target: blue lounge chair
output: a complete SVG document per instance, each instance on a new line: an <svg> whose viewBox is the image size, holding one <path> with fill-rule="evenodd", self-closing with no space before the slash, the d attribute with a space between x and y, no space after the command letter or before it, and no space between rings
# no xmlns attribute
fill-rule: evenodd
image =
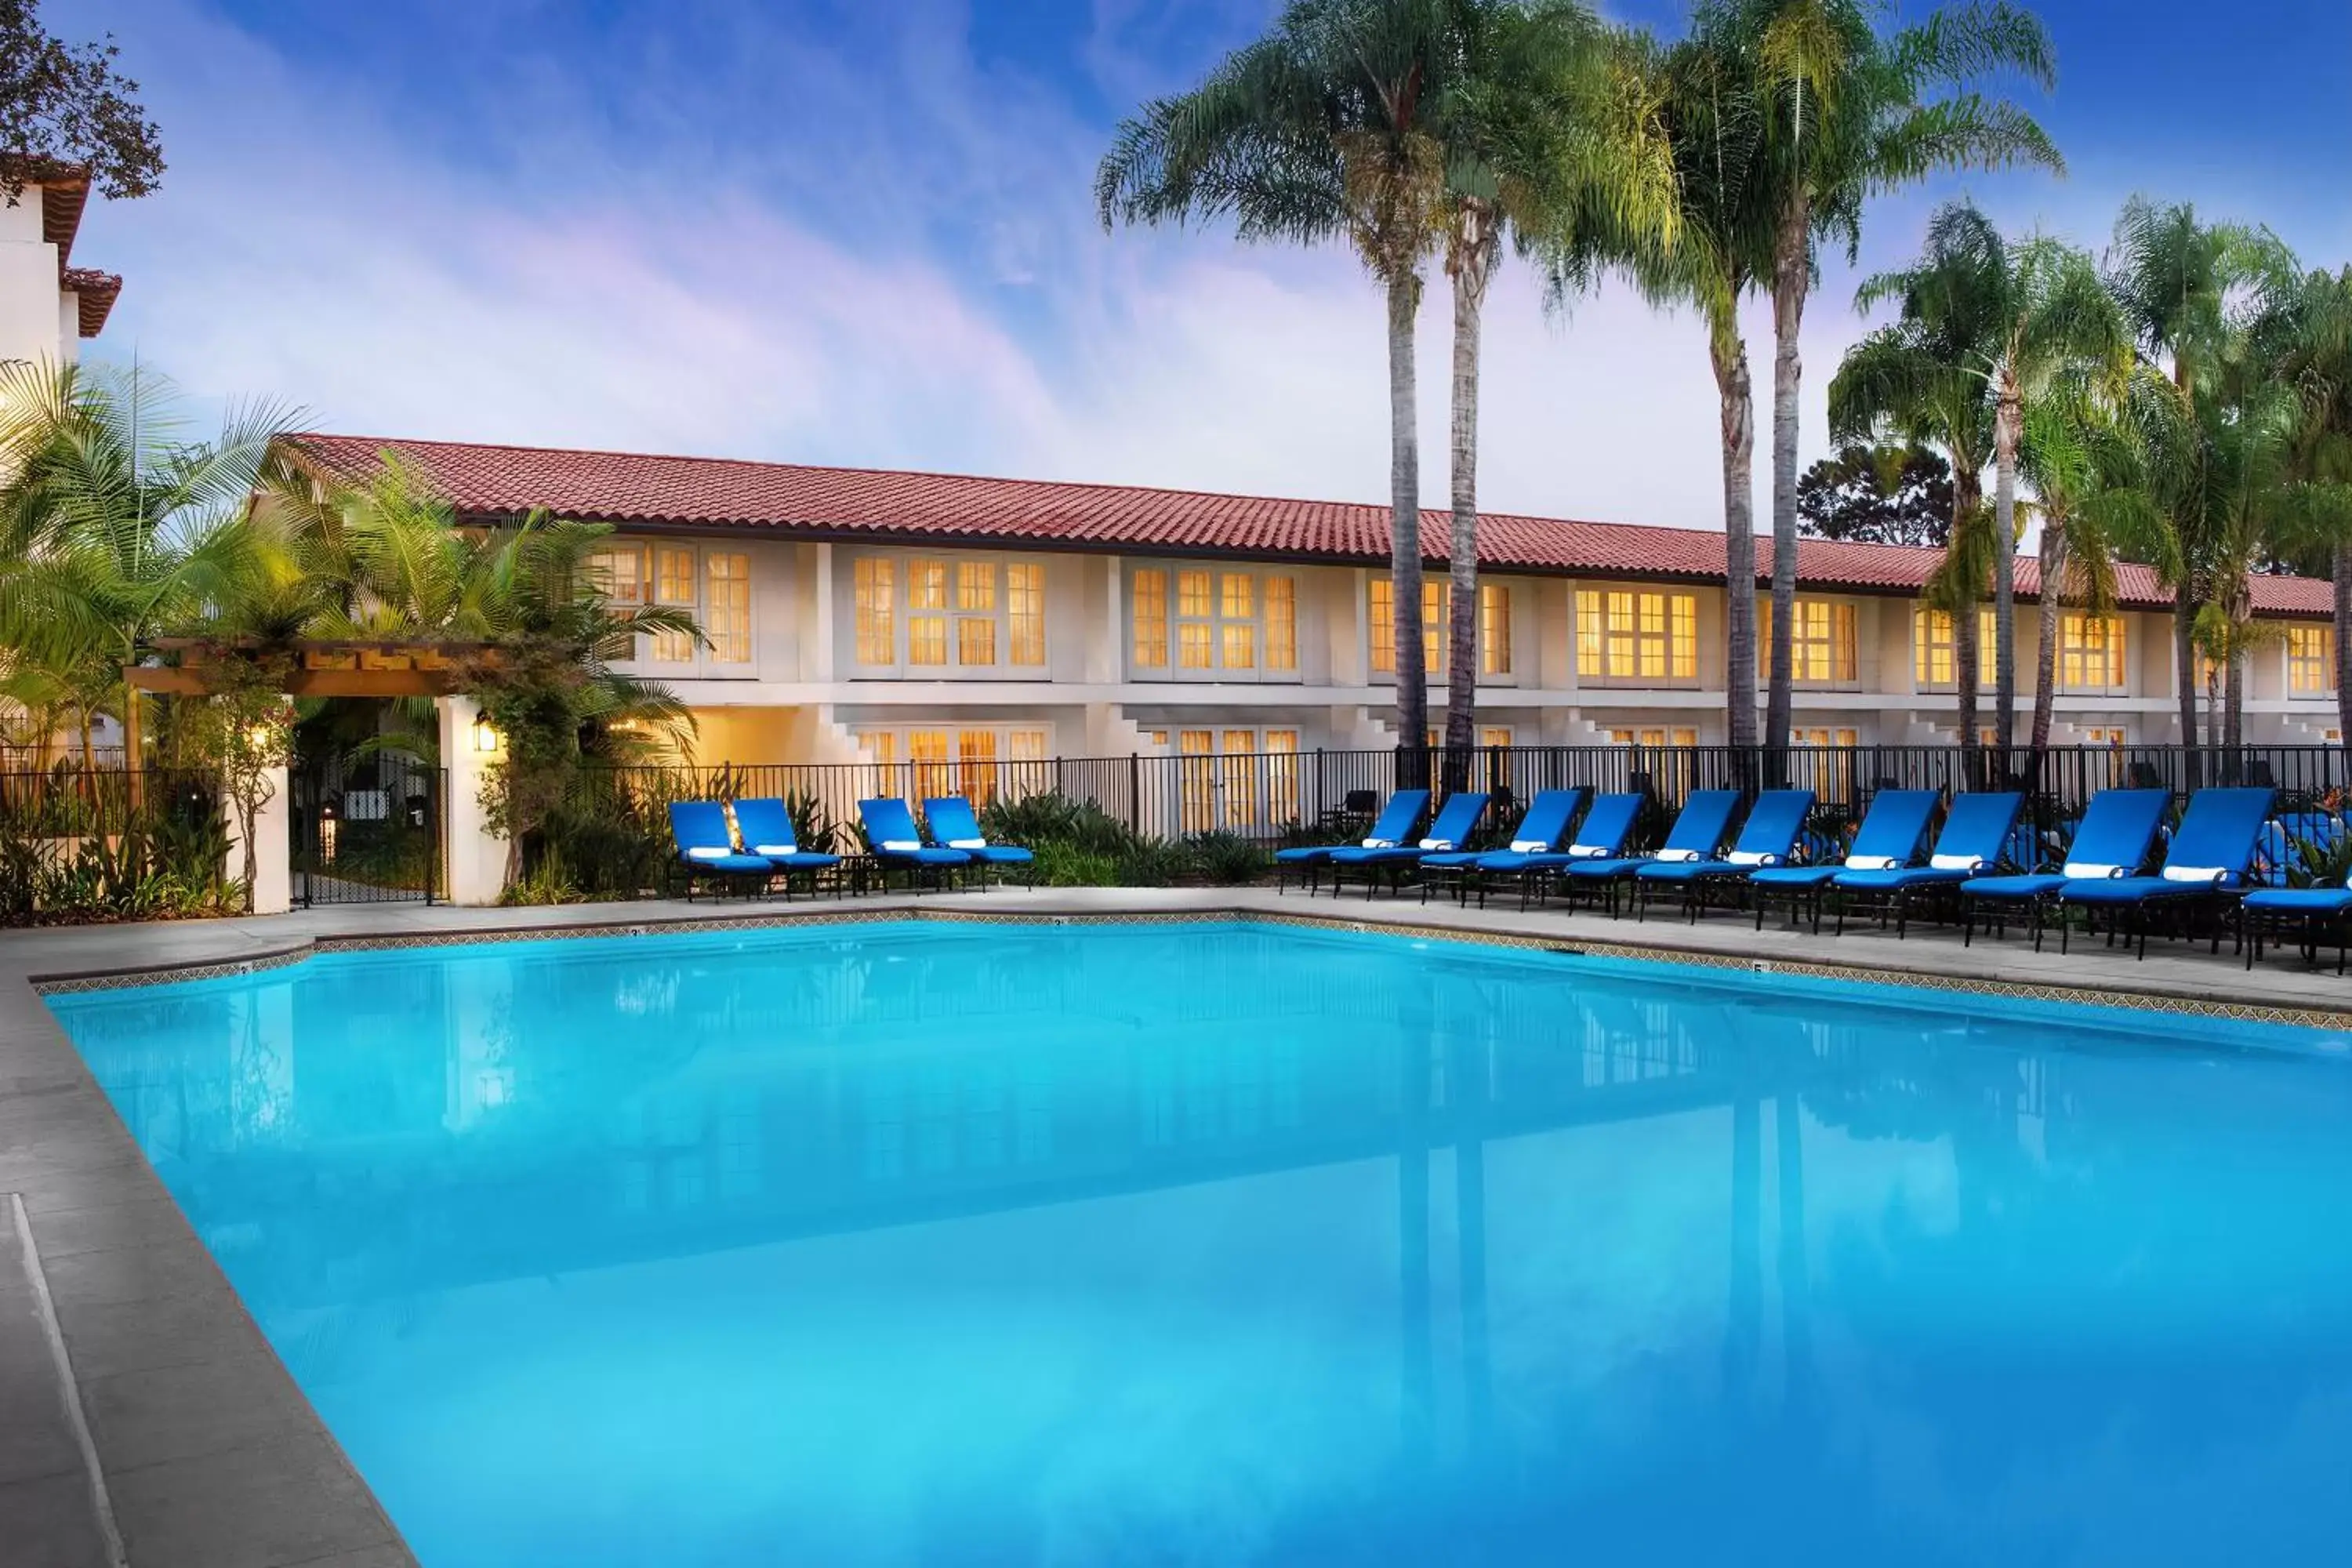
<svg viewBox="0 0 2352 1568"><path fill-rule="evenodd" d="M966 853L983 872L987 867L1013 867L1024 868L1026 879L1034 883L1035 857L1028 847L989 843L968 799L960 795L928 799L924 804L924 813L936 845Z"/></svg>
<svg viewBox="0 0 2352 1568"><path fill-rule="evenodd" d="M2263 786L2200 789L2191 798L2157 874L2142 877L2117 875L2070 879L2056 894L2062 914L2067 906L2081 908L2094 918L2100 910L2111 913L2110 941L2119 925L2127 938L2137 937L2137 955L2144 959L2151 915L2161 913L2187 917L2236 899L2241 893L2275 793ZM2070 928L2062 919L2062 952L2066 951ZM2212 941L2218 952L2220 924L2215 924Z"/></svg>
<svg viewBox="0 0 2352 1568"><path fill-rule="evenodd" d="M1449 797L1431 825L1428 835L1412 846L1371 847L1368 845L1338 848L1329 858L1336 896L1349 870L1361 871L1365 877L1368 899L1383 875L1395 886L1406 871L1415 869L1426 855L1464 849L1491 798L1483 792L1462 792Z"/></svg>
<svg viewBox="0 0 2352 1568"><path fill-rule="evenodd" d="M2239 938L2249 971L2262 955L2264 934L2275 931L2283 938L2292 931L2299 939L2298 945L2306 962L2315 963L2323 934L2332 926L2337 951L2336 974L2345 974L2347 935L2352 935L2352 882L2332 886L2298 888L2263 888L2247 892L2240 904Z"/></svg>
<svg viewBox="0 0 2352 1568"><path fill-rule="evenodd" d="M1457 900L1466 904L1468 892L1478 873L1494 858L1551 853L1558 848L1585 801L1587 792L1580 787L1539 791L1513 832L1509 849L1501 852L1465 850L1434 852L1422 859L1423 902L1437 879L1433 873L1454 877Z"/></svg>
<svg viewBox="0 0 2352 1568"><path fill-rule="evenodd" d="M766 858L737 851L724 805L717 802L672 802L669 806L673 835L685 877L688 902L692 901L698 882L734 880L748 893L763 889L775 869Z"/></svg>
<svg viewBox="0 0 2352 1568"><path fill-rule="evenodd" d="M2274 889L2295 887L2314 858L2324 857L2343 830L2335 817L2322 811L2279 815L2265 825L2257 848L2252 879Z"/></svg>
<svg viewBox="0 0 2352 1568"><path fill-rule="evenodd" d="M1756 907L1756 929L1761 930L1768 904L1777 900L1786 903L1793 918L1800 905L1807 909L1811 933L1819 934L1823 894L1841 871L1907 869L1917 858L1941 795L1931 790L1881 790L1873 798L1843 859L1807 866L1777 866L1759 868L1748 879Z"/></svg>
<svg viewBox="0 0 2352 1568"><path fill-rule="evenodd" d="M1486 853L1477 859L1480 900L1484 907L1486 877L1515 876L1521 879L1522 909L1526 908L1542 880L1575 864L1620 858L1646 803L1639 794L1622 793L1599 795L1574 831L1565 849L1540 852L1508 849Z"/></svg>
<svg viewBox="0 0 2352 1568"><path fill-rule="evenodd" d="M1791 857L1816 798L1809 789L1777 789L1759 794L1730 850L1720 859L1659 860L1639 868L1634 879L1637 919L1643 918L1654 891L1672 887L1681 891L1685 913L1695 923L1709 890L1717 887L1736 889L1757 870L1784 865Z"/></svg>
<svg viewBox="0 0 2352 1568"><path fill-rule="evenodd" d="M1831 879L1830 890L1840 898L1837 931L1843 934L1849 913L1856 910L1875 910L1883 925L1891 915L1899 939L1907 936L1907 922L1915 900L1946 900L1956 892L1964 894L2000 865L2024 800L2017 792L1982 792L1960 795L1953 802L1925 866L1845 869Z"/></svg>
<svg viewBox="0 0 2352 1568"><path fill-rule="evenodd" d="M2028 919L2037 952L2042 944L2044 911L2071 876L2123 878L2137 870L2145 860L2170 803L2169 792L2162 789L2120 789L2102 791L2093 797L2074 832L2060 868L2050 872L2024 867L2019 874L1971 878L1960 889L1964 917L1964 946L1970 942L1980 913L1997 934L2005 931L2007 911L2021 908Z"/></svg>
<svg viewBox="0 0 2352 1568"><path fill-rule="evenodd" d="M1430 792L1424 788L1395 791L1357 847L1370 848L1399 846L1408 841L1429 803ZM1333 855L1346 845L1301 846L1277 851L1275 857L1278 896L1291 878L1303 875L1312 894Z"/></svg>
<svg viewBox="0 0 2352 1568"><path fill-rule="evenodd" d="M827 853L803 850L798 845L795 827L783 800L774 798L738 800L734 806L735 820L743 838L746 853L766 859L773 870L781 875L788 901L793 875L803 875L814 895L818 874L840 867L840 857Z"/></svg>
<svg viewBox="0 0 2352 1568"><path fill-rule="evenodd" d="M1605 898L1610 915L1616 916L1619 888L1631 881L1644 865L1699 861L1716 858L1740 802L1739 792L1729 790L1695 791L1687 796L1665 840L1654 855L1573 859L1562 868L1564 875L1559 884L1573 900L1584 895Z"/></svg>
<svg viewBox="0 0 2352 1568"><path fill-rule="evenodd" d="M918 891L922 882L943 888L952 874L971 865L973 857L961 849L925 846L914 816L905 802L894 797L880 797L858 801L859 816L867 840L868 856L886 881L891 870L903 871Z"/></svg>

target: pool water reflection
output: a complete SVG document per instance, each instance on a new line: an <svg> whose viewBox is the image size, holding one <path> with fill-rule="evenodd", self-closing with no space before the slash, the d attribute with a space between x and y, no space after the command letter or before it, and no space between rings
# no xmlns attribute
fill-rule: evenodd
<svg viewBox="0 0 2352 1568"><path fill-rule="evenodd" d="M427 1568L498 1564L1310 1563L2338 1563L2352 1520L2352 1065L2300 1033L1256 926L870 926L338 955L243 979L58 998L52 1003L173 1192Z"/></svg>

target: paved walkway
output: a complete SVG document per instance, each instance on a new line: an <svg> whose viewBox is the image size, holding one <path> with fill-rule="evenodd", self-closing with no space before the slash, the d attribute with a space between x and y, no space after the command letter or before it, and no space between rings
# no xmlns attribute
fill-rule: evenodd
<svg viewBox="0 0 2352 1568"><path fill-rule="evenodd" d="M8 1567L110 1563L101 1496L132 1568L381 1568L413 1563L390 1522L277 1359L27 982L35 978L260 959L338 936L403 936L896 910L1037 915L1234 911L1412 925L1706 962L1856 972L1934 985L2100 993L2156 1008L2292 1008L2352 1025L2352 980L2274 959L2250 976L2226 953L2159 947L2143 963L2099 944L2065 957L2014 939L1964 949L1955 934L1857 930L1833 940L1720 915L1696 925L1495 907L1484 911L1398 899L1279 897L1264 889L1002 889L992 892L782 904L646 902L530 910L363 906L251 920L0 933L0 1560ZM71 1416L79 1410L98 1468L93 1478ZM64 1388L48 1326L52 1320L67 1352ZM18 1205L34 1246L28 1255L16 1237ZM48 1320L38 1307L35 1278L46 1281Z"/></svg>

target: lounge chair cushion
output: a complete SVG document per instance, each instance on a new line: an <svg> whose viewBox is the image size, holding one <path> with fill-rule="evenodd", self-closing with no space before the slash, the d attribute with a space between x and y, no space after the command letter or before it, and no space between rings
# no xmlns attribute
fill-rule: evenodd
<svg viewBox="0 0 2352 1568"><path fill-rule="evenodd" d="M2047 896L2068 885L2068 878L2050 872L1971 879L1962 884L1961 890L1964 897L2020 900Z"/></svg>
<svg viewBox="0 0 2352 1568"><path fill-rule="evenodd" d="M2157 900L2210 894L2219 890L2219 883L2173 880L2160 876L2083 879L2065 882L2058 892L2063 902L2102 904L2134 904Z"/></svg>
<svg viewBox="0 0 2352 1568"><path fill-rule="evenodd" d="M1979 884L1971 870L1964 867L1903 867L1882 870L1839 870L1833 884L1842 889L1869 891L1886 891L1917 886L1954 884L1968 889Z"/></svg>
<svg viewBox="0 0 2352 1568"><path fill-rule="evenodd" d="M2322 915L2352 910L2352 889L2336 888L2275 889L2258 890L2246 896L2243 906L2250 911Z"/></svg>
<svg viewBox="0 0 2352 1568"><path fill-rule="evenodd" d="M688 852L686 858L690 865L699 869L748 874L765 874L773 868L772 862L762 857L737 854L727 851L695 850Z"/></svg>
<svg viewBox="0 0 2352 1568"><path fill-rule="evenodd" d="M1875 870L1894 868L1880 867L1855 868L1850 859L1844 866L1830 864L1798 867L1767 867L1756 870L1751 879L1756 885L1777 888L1811 889L1825 885L1850 869Z"/></svg>
<svg viewBox="0 0 2352 1568"><path fill-rule="evenodd" d="M1565 868L1571 876L1583 879L1604 879L1635 875L1642 868L1657 863L1649 859L1639 858L1619 857L1600 858L1570 858Z"/></svg>
<svg viewBox="0 0 2352 1568"><path fill-rule="evenodd" d="M1747 876L1753 868L1726 860L1704 859L1660 863L1654 862L1642 866L1636 873L1640 879L1647 880L1689 880L1725 876Z"/></svg>
<svg viewBox="0 0 2352 1568"><path fill-rule="evenodd" d="M1310 846L1286 848L1276 851L1275 858L1278 863L1301 864L1322 860L1328 858L1337 847L1331 846Z"/></svg>

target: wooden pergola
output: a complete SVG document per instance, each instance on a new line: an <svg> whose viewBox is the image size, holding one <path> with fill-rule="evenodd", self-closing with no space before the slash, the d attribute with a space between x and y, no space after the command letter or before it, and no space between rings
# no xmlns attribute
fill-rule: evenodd
<svg viewBox="0 0 2352 1568"><path fill-rule="evenodd" d="M180 654L176 667L129 666L123 670L126 684L138 690L179 695L207 695L215 689L210 670L225 658L281 649L291 654L296 663L286 681L286 695L298 698L385 698L447 696L456 692L456 668L459 660L496 660L497 651L486 644L348 639L298 639L287 645L266 644L260 639L163 638L153 642L157 650Z"/></svg>

